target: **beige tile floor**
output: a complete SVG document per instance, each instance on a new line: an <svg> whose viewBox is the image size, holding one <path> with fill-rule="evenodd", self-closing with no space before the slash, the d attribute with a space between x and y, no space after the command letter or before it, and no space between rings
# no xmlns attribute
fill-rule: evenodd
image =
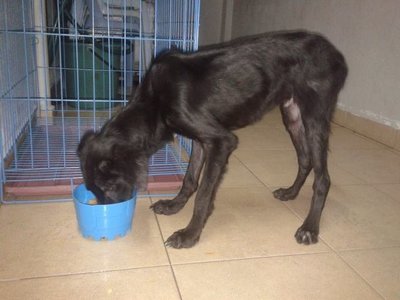
<svg viewBox="0 0 400 300"><path fill-rule="evenodd" d="M229 170L217 195L216 208L203 232L200 242L193 249L177 250L164 247L163 241L176 230L185 226L190 218L193 206L192 201L176 216L155 216L148 208L155 199L139 199L132 232L125 237L112 241L95 242L82 238L78 232L72 203L17 205L0 206L0 299L317 299L400 299L400 153L353 133L345 128L333 126L329 164L333 183L321 223L320 243L310 246L298 245L292 236L305 216L310 203L312 175L296 200L284 203L273 198L271 192L277 187L290 185L297 171L296 158L289 139L281 124L279 114L275 111L257 124L237 132L242 142L230 161Z"/></svg>

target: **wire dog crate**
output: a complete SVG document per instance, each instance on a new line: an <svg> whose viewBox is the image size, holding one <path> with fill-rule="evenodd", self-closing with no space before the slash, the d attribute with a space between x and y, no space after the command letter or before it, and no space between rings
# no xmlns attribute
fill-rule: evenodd
<svg viewBox="0 0 400 300"><path fill-rule="evenodd" d="M88 129L98 129L115 113L128 103L154 57L163 50L174 47L187 51L197 50L198 44L200 0L2 0L0 6L3 16L0 21L0 202L5 203L28 201L63 201L70 199L71 187L83 181L75 152L81 136ZM191 141L177 135L175 142L169 144L150 158L148 190L141 194L146 195L162 190L178 188L185 172L191 147Z"/></svg>

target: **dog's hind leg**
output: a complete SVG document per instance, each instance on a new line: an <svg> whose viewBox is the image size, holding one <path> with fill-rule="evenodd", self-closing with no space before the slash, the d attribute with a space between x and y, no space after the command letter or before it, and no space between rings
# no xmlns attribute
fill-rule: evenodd
<svg viewBox="0 0 400 300"><path fill-rule="evenodd" d="M311 156L311 161L314 172L313 193L311 205L308 215L302 225L295 234L295 237L298 243L308 244L315 243L318 241L319 228L320 220L330 186L330 177L328 171L327 161L328 151L328 142L330 130L330 113L328 108L324 113L327 116L315 116L319 113L310 114L304 121L309 148Z"/></svg>
<svg viewBox="0 0 400 300"><path fill-rule="evenodd" d="M170 200L160 200L155 203L150 207L155 213L160 214L169 215L174 214L181 210L184 207L188 200L197 189L200 175L204 162L204 157L202 148L199 142L193 141L192 151L191 154L187 171L184 178L182 187L179 193L174 199Z"/></svg>
<svg viewBox="0 0 400 300"><path fill-rule="evenodd" d="M193 215L191 220L187 227L176 232L167 239L166 245L176 248L185 248L192 247L199 239L204 226L213 209L213 203L218 186L224 172L230 155L237 146L237 137L231 133L226 131L222 132L220 131L217 136L210 137L203 143L203 147L205 158L204 172L195 200Z"/></svg>
<svg viewBox="0 0 400 300"><path fill-rule="evenodd" d="M307 177L311 170L311 163L310 152L303 122L299 106L295 102L293 98L284 102L280 107L281 112L284 124L289 133L297 154L298 164L299 166L297 176L292 186L288 188L282 188L274 191L273 193L274 197L280 200L285 201L294 199L303 185Z"/></svg>

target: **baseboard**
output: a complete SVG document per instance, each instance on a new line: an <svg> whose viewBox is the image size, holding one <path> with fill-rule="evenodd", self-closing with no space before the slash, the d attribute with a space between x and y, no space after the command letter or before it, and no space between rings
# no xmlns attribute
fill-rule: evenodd
<svg viewBox="0 0 400 300"><path fill-rule="evenodd" d="M381 124L376 122L353 114L345 111L341 109L336 109L334 117L333 122L339 125L350 129L362 135L386 145L399 151L400 151L400 130L394 128L386 125Z"/></svg>

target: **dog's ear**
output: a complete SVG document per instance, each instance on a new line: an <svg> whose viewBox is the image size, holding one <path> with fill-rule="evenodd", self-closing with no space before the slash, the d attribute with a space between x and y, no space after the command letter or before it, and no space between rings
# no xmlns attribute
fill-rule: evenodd
<svg viewBox="0 0 400 300"><path fill-rule="evenodd" d="M131 150L128 144L122 141L119 141L113 145L112 150L112 155L113 159L122 160L122 161L127 159L130 154L131 156Z"/></svg>
<svg viewBox="0 0 400 300"><path fill-rule="evenodd" d="M80 157L82 153L82 151L87 142L88 142L94 138L95 136L95 132L92 130L88 130L90 131L86 131L82 137L77 149L77 153L78 157Z"/></svg>

